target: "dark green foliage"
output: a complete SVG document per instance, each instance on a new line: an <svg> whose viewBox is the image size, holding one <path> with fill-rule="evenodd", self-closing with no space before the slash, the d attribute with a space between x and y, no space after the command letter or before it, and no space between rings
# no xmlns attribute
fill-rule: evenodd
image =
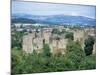
<svg viewBox="0 0 100 75"><path fill-rule="evenodd" d="M60 30L55 28L52 30L52 34L60 34L62 32L58 31Z"/></svg>
<svg viewBox="0 0 100 75"><path fill-rule="evenodd" d="M66 33L66 30L64 29L62 29L61 34Z"/></svg>
<svg viewBox="0 0 100 75"><path fill-rule="evenodd" d="M31 29L29 32L30 33L32 33Z"/></svg>
<svg viewBox="0 0 100 75"><path fill-rule="evenodd" d="M94 37L90 36L88 36L88 37L85 41L85 48L84 46L85 53L87 56L92 54L93 48L93 46L95 41Z"/></svg>
<svg viewBox="0 0 100 75"><path fill-rule="evenodd" d="M23 24L21 24L20 28L23 28Z"/></svg>
<svg viewBox="0 0 100 75"><path fill-rule="evenodd" d="M61 31L58 29L54 28L52 31L52 34L56 34L61 35L65 33L67 32L65 31L67 30L63 29Z"/></svg>
<svg viewBox="0 0 100 75"><path fill-rule="evenodd" d="M80 68L79 67L79 65L81 61L84 57L85 55L80 45L81 44L79 44L76 42L72 42L74 41L70 42L68 46L67 47L67 51L66 55L67 53L67 58L71 60L75 65L76 69Z"/></svg>
<svg viewBox="0 0 100 75"><path fill-rule="evenodd" d="M24 74L29 73L33 73L48 72L64 71L80 70L91 69L95 69L96 67L96 60L95 55L87 56L85 56L85 54L80 45L78 42L73 42L71 39L67 47L64 55L60 54L61 55L54 55L50 53L50 49L48 44L44 43L43 47L43 51L42 53L38 53L35 51L32 52L34 53L28 54L24 53L22 50L14 49L11 50L12 54L11 52L11 58L12 62L11 64L12 74L21 74L26 73Z"/></svg>
<svg viewBox="0 0 100 75"><path fill-rule="evenodd" d="M36 33L39 33L38 28L36 28Z"/></svg>
<svg viewBox="0 0 100 75"><path fill-rule="evenodd" d="M22 40L24 33L24 31L15 31L11 38L11 44L12 42L11 46L12 48L16 47L17 48L22 48Z"/></svg>
<svg viewBox="0 0 100 75"><path fill-rule="evenodd" d="M45 44L45 39L43 39L43 44Z"/></svg>
<svg viewBox="0 0 100 75"><path fill-rule="evenodd" d="M96 69L96 56L94 55L89 55L91 56L87 56L81 61L80 65L80 69L83 70L84 70L89 69L87 70L92 69Z"/></svg>
<svg viewBox="0 0 100 75"><path fill-rule="evenodd" d="M57 35L55 39L57 40L60 40L60 37L58 36Z"/></svg>
<svg viewBox="0 0 100 75"><path fill-rule="evenodd" d="M13 49L11 51L11 62L12 60L11 65L11 69L13 74L18 72L19 73L21 72L19 71L21 67L20 65L19 67L19 63L20 63L23 61L24 62L22 58L23 58L23 52L21 50ZM21 65L22 65L23 64L21 64Z"/></svg>
<svg viewBox="0 0 100 75"><path fill-rule="evenodd" d="M49 45L44 43L43 46L43 55L46 57L50 57L50 53L51 55Z"/></svg>
<svg viewBox="0 0 100 75"><path fill-rule="evenodd" d="M73 40L74 38L74 36L72 32L66 32L65 37L66 38Z"/></svg>

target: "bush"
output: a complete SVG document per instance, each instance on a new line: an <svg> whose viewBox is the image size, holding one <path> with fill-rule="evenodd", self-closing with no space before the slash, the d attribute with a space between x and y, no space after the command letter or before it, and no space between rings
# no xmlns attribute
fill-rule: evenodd
<svg viewBox="0 0 100 75"><path fill-rule="evenodd" d="M93 46L95 41L94 37L90 36L88 36L88 37L85 41L85 47L84 48L86 56L91 55L93 50Z"/></svg>
<svg viewBox="0 0 100 75"><path fill-rule="evenodd" d="M75 65L74 66L77 70L79 67L79 65L81 61L85 56L83 51L80 45L81 44L79 44L76 42L71 41L73 42L69 43L68 47L67 45L67 50L66 54L68 59L70 59Z"/></svg>
<svg viewBox="0 0 100 75"><path fill-rule="evenodd" d="M52 30L52 34L60 34L62 32L58 31L60 30L55 28Z"/></svg>
<svg viewBox="0 0 100 75"><path fill-rule="evenodd" d="M71 32L66 32L65 37L66 38L73 40L74 38L73 33Z"/></svg>
<svg viewBox="0 0 100 75"><path fill-rule="evenodd" d="M80 66L79 70L80 69L83 70L96 69L96 59L95 55L89 55L91 56L87 56L81 61Z"/></svg>
<svg viewBox="0 0 100 75"><path fill-rule="evenodd" d="M11 48L16 48L14 47L21 48L22 48L22 40L24 33L24 31L15 31L13 35L11 37Z"/></svg>
<svg viewBox="0 0 100 75"><path fill-rule="evenodd" d="M50 51L49 45L44 43L43 46L43 55L46 57L50 57L51 54Z"/></svg>
<svg viewBox="0 0 100 75"><path fill-rule="evenodd" d="M12 74L20 74L33 73L48 72L64 71L78 70L89 69L95 69L96 67L96 62L95 55L85 56L84 52L81 47L79 43L78 42L74 42L71 40L68 45L66 51L65 50L66 54L64 55L54 55L50 53L50 49L48 44L44 43L43 48L43 53L39 53L39 54L34 51L33 53L29 54L22 53L24 52L22 50L14 49L11 50L12 54L11 52L11 58L12 62L11 64Z"/></svg>
<svg viewBox="0 0 100 75"><path fill-rule="evenodd" d="M18 65L23 61L24 63L23 58L23 52L21 50L13 49L11 51L11 62L12 60L11 65L12 72L13 74L16 73L20 73L20 69L22 67ZM21 63L21 65L22 65L22 64Z"/></svg>

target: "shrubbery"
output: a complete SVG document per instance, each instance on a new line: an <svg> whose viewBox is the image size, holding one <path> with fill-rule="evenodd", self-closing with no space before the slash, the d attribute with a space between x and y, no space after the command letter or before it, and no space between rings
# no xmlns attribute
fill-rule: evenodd
<svg viewBox="0 0 100 75"><path fill-rule="evenodd" d="M12 54L11 52L12 56L11 55L12 59L12 73L15 74L29 73L44 72L48 72L63 71L79 70L90 69L95 69L96 67L96 62L95 55L87 56L85 56L85 54L80 45L81 44L76 43L78 42L73 42L73 41L68 44L70 45L68 45L64 55L54 55L50 53L50 49L47 43L46 45L44 42L43 51L43 52L38 54L38 52L37 54L34 50L34 52L30 54L25 54L27 53L22 52L22 50L12 49Z"/></svg>
<svg viewBox="0 0 100 75"><path fill-rule="evenodd" d="M65 37L66 38L73 40L74 40L74 36L72 32L66 32Z"/></svg>
<svg viewBox="0 0 100 75"><path fill-rule="evenodd" d="M19 48L21 49L22 47L22 41L24 33L24 31L15 31L11 38L11 44L12 42L11 47L12 48L16 48L14 47Z"/></svg>
<svg viewBox="0 0 100 75"><path fill-rule="evenodd" d="M88 37L85 41L85 48L84 46L85 53L87 56L92 54L93 50L93 46L95 41L94 37L90 36L88 36Z"/></svg>
<svg viewBox="0 0 100 75"><path fill-rule="evenodd" d="M68 44L70 45L67 46L67 51L66 55L67 53L67 58L71 60L74 64L74 66L77 70L79 67L79 65L82 60L85 56L84 52L81 47L80 44L79 44L76 42L72 42Z"/></svg>
<svg viewBox="0 0 100 75"><path fill-rule="evenodd" d="M82 60L80 64L80 68L78 68L82 70L89 69L96 69L96 56L95 55L91 55L89 56L85 56L83 60Z"/></svg>

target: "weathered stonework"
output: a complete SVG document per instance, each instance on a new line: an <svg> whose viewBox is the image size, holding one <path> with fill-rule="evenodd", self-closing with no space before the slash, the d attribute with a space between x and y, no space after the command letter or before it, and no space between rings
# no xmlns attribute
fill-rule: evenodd
<svg viewBox="0 0 100 75"><path fill-rule="evenodd" d="M34 49L35 50L38 52L42 52L41 51L43 47L43 41L45 38L45 43L49 44L49 46L52 54L53 52L54 54L56 53L60 53L64 54L64 49L65 51L67 44L68 46L68 39L65 39L63 35L60 35L59 38L59 40L56 39L58 36L59 35L53 34L49 31L41 31L37 33L35 32L29 34L24 36L23 39L23 45L22 43L23 47L23 50L27 53L32 53ZM87 29L86 31L84 30L74 30L76 31L72 30L70 31L74 33L74 41L79 41L79 42L84 50L84 42L88 35L91 34L92 34L90 30L89 33ZM94 49L94 51L93 54L95 51Z"/></svg>

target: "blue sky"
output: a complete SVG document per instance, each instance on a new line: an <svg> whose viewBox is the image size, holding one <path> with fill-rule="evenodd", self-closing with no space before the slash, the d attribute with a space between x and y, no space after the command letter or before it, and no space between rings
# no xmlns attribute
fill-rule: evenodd
<svg viewBox="0 0 100 75"><path fill-rule="evenodd" d="M81 5L77 5L63 4L59 4L47 3L43 3L29 2L14 1L12 3L12 12L13 14L18 13L24 14L22 13L26 14L37 15L57 15L61 14L66 15L79 16L83 16L93 18L95 18L96 10L95 12L96 8L95 6L89 6Z"/></svg>

